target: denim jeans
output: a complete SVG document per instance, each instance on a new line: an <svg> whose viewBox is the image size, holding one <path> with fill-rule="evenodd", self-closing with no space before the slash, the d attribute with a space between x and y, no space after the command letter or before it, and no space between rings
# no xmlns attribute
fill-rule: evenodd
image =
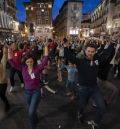
<svg viewBox="0 0 120 129"><path fill-rule="evenodd" d="M25 90L24 95L25 93L25 98L27 103L28 111L29 120L31 125L32 129L36 129L37 127L38 119L37 114L37 110L40 100L41 96L41 92L40 89L35 89L37 90Z"/></svg>
<svg viewBox="0 0 120 129"><path fill-rule="evenodd" d="M75 92L76 84L76 82L72 82L68 80L67 79L66 87L69 92Z"/></svg>
<svg viewBox="0 0 120 129"><path fill-rule="evenodd" d="M104 98L98 86L92 87L88 87L80 86L78 89L79 97L80 111L79 113L83 116L84 116L84 110L87 104L90 97L92 97L92 98L95 102L97 107L96 108L96 115L95 122L98 123L101 121L102 117L105 112L105 105Z"/></svg>

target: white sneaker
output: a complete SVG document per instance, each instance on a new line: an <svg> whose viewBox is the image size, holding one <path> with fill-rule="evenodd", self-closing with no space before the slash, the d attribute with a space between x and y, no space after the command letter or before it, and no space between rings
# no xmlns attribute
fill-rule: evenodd
<svg viewBox="0 0 120 129"><path fill-rule="evenodd" d="M21 88L24 88L24 83L22 83L21 86Z"/></svg>
<svg viewBox="0 0 120 129"><path fill-rule="evenodd" d="M10 92L14 92L15 90L15 88L14 87L10 87Z"/></svg>
<svg viewBox="0 0 120 129"><path fill-rule="evenodd" d="M87 124L91 126L91 129L98 129L98 125L92 120L90 121L88 121Z"/></svg>

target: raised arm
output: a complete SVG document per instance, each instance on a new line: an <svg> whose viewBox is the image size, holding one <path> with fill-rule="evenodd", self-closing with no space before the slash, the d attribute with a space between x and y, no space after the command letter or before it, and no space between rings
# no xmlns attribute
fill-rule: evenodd
<svg viewBox="0 0 120 129"><path fill-rule="evenodd" d="M79 61L80 60L76 58L71 52L66 45L65 43L64 48L64 54L65 58L69 60L71 62L77 65Z"/></svg>
<svg viewBox="0 0 120 129"><path fill-rule="evenodd" d="M15 63L12 58L12 52L9 48L8 51L8 60L11 66L16 69L20 71L22 71L22 64Z"/></svg>
<svg viewBox="0 0 120 129"><path fill-rule="evenodd" d="M48 59L48 46L49 45L45 44L45 52L44 57L41 62L42 63L38 65L39 71L43 70L46 65L47 67Z"/></svg>
<svg viewBox="0 0 120 129"><path fill-rule="evenodd" d="M98 54L98 58L101 65L103 62L108 62L109 63L112 59L113 58L115 53L115 49L113 44L110 44L108 48L103 50L101 54Z"/></svg>

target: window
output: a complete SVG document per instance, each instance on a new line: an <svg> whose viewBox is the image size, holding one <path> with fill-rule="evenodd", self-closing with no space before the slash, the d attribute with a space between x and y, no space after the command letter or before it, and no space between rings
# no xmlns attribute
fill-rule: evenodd
<svg viewBox="0 0 120 129"><path fill-rule="evenodd" d="M70 35L78 35L78 30L74 29L71 29L70 31Z"/></svg>
<svg viewBox="0 0 120 129"><path fill-rule="evenodd" d="M45 15L48 16L49 16L49 11L45 11Z"/></svg>
<svg viewBox="0 0 120 129"><path fill-rule="evenodd" d="M49 22L47 18L46 20L46 24L49 24Z"/></svg>

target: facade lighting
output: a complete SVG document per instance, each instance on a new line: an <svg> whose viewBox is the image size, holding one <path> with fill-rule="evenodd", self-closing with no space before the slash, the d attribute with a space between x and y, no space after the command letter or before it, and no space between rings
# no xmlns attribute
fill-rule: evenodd
<svg viewBox="0 0 120 129"><path fill-rule="evenodd" d="M108 24L107 29L110 29L111 27L111 25L109 25Z"/></svg>
<svg viewBox="0 0 120 129"><path fill-rule="evenodd" d="M70 29L70 30L69 34L72 35L78 35L79 34L78 29Z"/></svg>
<svg viewBox="0 0 120 129"><path fill-rule="evenodd" d="M32 8L31 6L31 10L34 10L33 6Z"/></svg>
<svg viewBox="0 0 120 129"><path fill-rule="evenodd" d="M90 33L93 34L94 34L94 30L90 30Z"/></svg>
<svg viewBox="0 0 120 129"><path fill-rule="evenodd" d="M48 8L52 8L52 5L50 4L48 4Z"/></svg>
<svg viewBox="0 0 120 129"><path fill-rule="evenodd" d="M46 10L42 9L41 8L41 12L44 12Z"/></svg>
<svg viewBox="0 0 120 129"><path fill-rule="evenodd" d="M26 6L26 10L29 10L28 6L27 8Z"/></svg>

